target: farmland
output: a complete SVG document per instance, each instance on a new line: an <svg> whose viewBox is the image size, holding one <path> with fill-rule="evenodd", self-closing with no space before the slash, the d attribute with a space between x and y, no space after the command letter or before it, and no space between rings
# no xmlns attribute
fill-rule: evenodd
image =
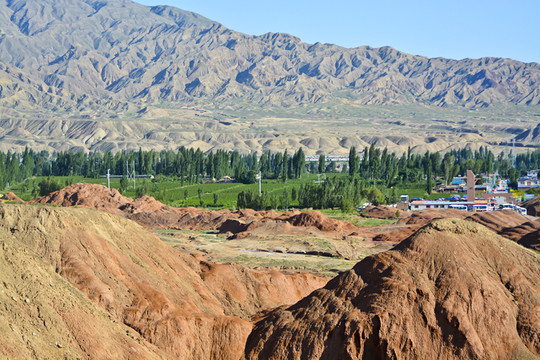
<svg viewBox="0 0 540 360"><path fill-rule="evenodd" d="M212 182L208 179L192 185L184 184L184 187L177 178L171 177L158 176L153 179L135 179L135 190L133 186L133 180L129 180L129 186L122 194L127 197L138 198L136 189L144 187L148 190L146 194L151 196L170 206L182 207L189 206L202 207L199 195L200 190L203 207L220 209L224 208L231 209L236 208L238 194L243 191L258 191L258 184L245 184L233 182L227 183ZM281 196L286 190L290 197L293 187L297 190L302 185L315 183L318 179L316 174L307 173L298 179L288 179L287 181L266 179L262 180L262 191L272 195ZM31 200L39 195L39 184L45 177L34 177L13 185L3 191L11 191L24 200ZM81 176L60 176L49 178L63 186L81 182L107 186L107 178L89 178ZM429 196L425 191L425 186L420 184L395 188L398 195L407 194L411 197L421 197L429 199L434 199L443 195L434 193ZM120 178L110 178L110 187L120 189ZM347 178L349 174L327 174L327 178ZM327 210L324 212L331 216L341 213L341 211L333 210ZM298 207L298 200L291 200L290 207ZM384 195L390 195L392 189L383 189ZM217 194L217 203L214 203L214 194Z"/></svg>

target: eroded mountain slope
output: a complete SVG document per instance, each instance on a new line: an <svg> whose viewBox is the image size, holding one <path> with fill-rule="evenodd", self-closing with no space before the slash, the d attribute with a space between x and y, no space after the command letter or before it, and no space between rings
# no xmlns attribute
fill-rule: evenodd
<svg viewBox="0 0 540 360"><path fill-rule="evenodd" d="M359 148L371 143L401 152L410 145L418 152L445 150L465 144L474 147L498 144L515 137L519 144L534 146L538 144L536 110L540 103L540 65L499 58L453 60L410 55L388 47L376 48L365 46L349 49L329 44L308 44L289 34L273 33L255 36L238 33L200 15L165 6L146 7L127 0L77 0L71 1L1 0L0 8L0 150L22 150L26 146L48 151L79 150L117 151L123 149L175 149L181 145L212 149L234 149L243 152L306 148L308 153L345 154L353 144Z"/></svg>

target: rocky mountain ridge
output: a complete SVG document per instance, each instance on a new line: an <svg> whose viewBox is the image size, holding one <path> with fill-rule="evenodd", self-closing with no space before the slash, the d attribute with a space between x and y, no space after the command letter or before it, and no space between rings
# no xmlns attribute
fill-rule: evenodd
<svg viewBox="0 0 540 360"><path fill-rule="evenodd" d="M423 104L440 106L457 105L469 107L483 107L498 103L536 105L540 103L540 64L496 58L454 60L410 55L388 47L375 49L368 46L349 49L329 44L307 44L289 34L273 33L256 36L241 34L196 14L165 6L147 7L125 0L96 1L92 0L61 1L45 0L1 0L0 8L0 104L6 106L47 106L51 108L73 110L91 106L117 109L126 108L128 103L187 102L206 100L228 104L235 101L282 106L286 107L332 100L349 101L359 104Z"/></svg>

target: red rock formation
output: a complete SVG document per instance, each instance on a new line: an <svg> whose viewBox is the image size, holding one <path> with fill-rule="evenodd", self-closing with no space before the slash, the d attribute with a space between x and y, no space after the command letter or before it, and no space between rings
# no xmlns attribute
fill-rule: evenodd
<svg viewBox="0 0 540 360"><path fill-rule="evenodd" d="M327 217L318 211L311 211L309 212L303 212L285 219L284 220L290 223L295 226L310 227L314 227L322 231L327 232L350 233L358 228L347 222L339 220L332 219Z"/></svg>
<svg viewBox="0 0 540 360"><path fill-rule="evenodd" d="M530 359L540 357L540 259L539 255L493 233L482 226L467 221L446 219L435 221L389 251L365 258L350 271L331 280L325 288L317 290L294 305L274 310L257 323L247 341L245 357L249 359Z"/></svg>
<svg viewBox="0 0 540 360"><path fill-rule="evenodd" d="M14 202L25 203L25 201L20 198L15 194L12 192L8 192L0 198L2 200L4 200Z"/></svg>
<svg viewBox="0 0 540 360"><path fill-rule="evenodd" d="M151 197L145 196L135 200L123 196L115 189L109 189L101 185L78 183L67 187L51 194L31 201L35 203L59 205L64 207L75 206L95 209L127 217L146 227L153 228L202 229L218 229L229 219L239 219L241 223L251 224L251 228L259 226L258 221L269 221L288 222L294 226L301 227L313 227L324 232L335 232L339 234L347 234L357 229L356 227L347 222L329 218L318 211L304 212L297 211L278 213L274 211L257 211L246 209L236 211L224 210L215 211L191 207L183 208L176 208L165 205Z"/></svg>
<svg viewBox="0 0 540 360"><path fill-rule="evenodd" d="M361 211L361 215L365 217L371 218L386 219L398 219L397 213L397 209L395 207L383 206L385 205L373 206L373 205L365 208Z"/></svg>
<svg viewBox="0 0 540 360"><path fill-rule="evenodd" d="M524 206L527 210L527 214L533 216L540 217L540 196L539 196L534 197L534 198L523 203L523 208Z"/></svg>
<svg viewBox="0 0 540 360"><path fill-rule="evenodd" d="M433 220L451 217L462 218L481 223L491 229L505 236L512 233L511 227L517 227L530 220L517 213L509 210L497 212L478 213L471 216L468 212L452 209L430 209L404 213L396 224L369 228L355 226L347 222L329 218L318 211L304 212L297 211L278 213L274 211L257 211L246 209L236 211L224 210L215 211L191 207L179 208L167 206L149 196L144 196L135 200L123 196L115 189L110 190L102 185L78 183L43 197L30 201L45 204L51 204L63 206L75 206L91 208L127 217L148 228L193 229L209 229L235 233L234 237L245 237L249 235L248 230L258 229L259 233L275 231L278 227L281 231L290 231L286 226L278 225L286 222L297 228L315 229L341 237L348 235L360 236L378 241L400 242L412 234L418 229ZM383 216L395 215L394 209L386 207L373 207L371 213ZM520 236L509 237L516 241L527 234L518 229ZM532 244L530 239L527 243Z"/></svg>
<svg viewBox="0 0 540 360"><path fill-rule="evenodd" d="M245 341L252 327L250 319L256 313L296 301L325 284L325 280L309 274L284 275L276 271L254 271L238 265L215 265L199 257L184 254L167 245L133 221L108 213L78 208L41 207L25 205L1 205L0 210L0 249L8 238L19 247L22 254L33 254L34 258L21 263L10 255L0 272L10 269L36 269L50 276L64 278L63 285L53 294L57 304L62 303L70 293L75 292L81 301L92 300L109 319L102 321L100 332L125 334L109 339L101 339L103 349L114 348L115 344L125 344L115 352L104 352L95 347L89 350L84 346L73 346L71 357L121 358L138 357L129 354L130 338L125 336L126 331L147 350L143 351L138 346L134 348L143 359L146 351L159 358L208 359L238 359L242 354ZM69 318L48 326L60 329L70 328L64 339L65 344L94 344L99 335L85 330L86 323L68 322ZM26 277L24 270L19 276L19 281L4 286L31 292L39 292L41 286L48 286L44 281ZM22 324L16 322L17 317L4 318L0 311L0 325L11 322L17 329L39 322L39 317L49 315L27 306L29 321ZM16 330L12 344L24 355L32 345L27 339L27 332ZM67 310L84 313L86 309L78 303L58 312L63 316ZM12 354L0 346L0 358ZM12 304L6 302L10 315ZM54 353L51 358L65 357Z"/></svg>

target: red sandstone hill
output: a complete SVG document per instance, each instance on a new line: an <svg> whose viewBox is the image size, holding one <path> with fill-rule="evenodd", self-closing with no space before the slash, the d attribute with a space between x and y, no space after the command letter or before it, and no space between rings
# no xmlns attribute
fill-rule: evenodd
<svg viewBox="0 0 540 360"><path fill-rule="evenodd" d="M367 217L371 218L386 219L397 219L398 210L394 207L380 205L376 206L372 205L368 206L361 211L361 215Z"/></svg>
<svg viewBox="0 0 540 360"><path fill-rule="evenodd" d="M461 220L444 219L434 221L389 251L371 256L358 263L353 269L333 279L322 289L317 290L294 305L274 310L259 321L248 338L245 353L246 359L503 359L532 359L540 357L540 255L497 235L478 224Z"/></svg>
<svg viewBox="0 0 540 360"><path fill-rule="evenodd" d="M238 359L242 354L245 341L252 327L250 320L254 314L285 304L291 304L325 284L325 280L309 274L284 275L276 271L253 271L236 264L218 265L175 250L134 222L112 214L86 209L0 204L0 301L2 308L0 315L0 358L21 359L38 358L155 359ZM106 206L121 197L113 195L113 200L101 202Z"/></svg>
<svg viewBox="0 0 540 360"><path fill-rule="evenodd" d="M540 196L536 196L536 197L527 201L523 203L523 208L524 206L527 210L527 214L533 216L540 217Z"/></svg>
<svg viewBox="0 0 540 360"><path fill-rule="evenodd" d="M421 227L426 225L434 220L448 218L456 218L463 219L481 224L502 236L517 242L522 245L534 249L540 248L540 237L535 237L533 233L540 228L540 220L531 220L531 219L511 210L496 211L490 212L482 212L471 214L462 210L450 209L426 209L428 210L415 211L404 215L396 224L404 227L392 232L381 234L375 237L375 240L383 240L399 242L411 235Z"/></svg>
<svg viewBox="0 0 540 360"><path fill-rule="evenodd" d="M15 194L12 192L8 192L0 198L0 200L4 200L14 202L25 203L25 201L20 198Z"/></svg>
<svg viewBox="0 0 540 360"><path fill-rule="evenodd" d="M533 222L529 227L522 225L531 220L510 210L472 214L456 209L430 209L403 214L396 224L374 228L356 227L347 222L329 218L319 211L303 212L295 211L280 213L273 211L256 211L248 209L234 211L226 210L209 210L190 207L186 208L178 208L167 206L149 196L144 196L135 200L123 196L115 189L109 189L101 185L78 183L31 201L35 203L92 208L127 217L148 228L193 229L209 229L235 233L234 237L245 237L255 229L260 233L275 231L277 227L285 231L290 228L279 224L286 222L297 228L314 229L340 237L349 235L360 236L378 241L387 241L400 242L433 220L451 217L456 218L463 218L480 223L500 234L531 248L540 248L540 240L528 235L537 229L537 222ZM395 209L386 207L372 207L370 213L384 217L391 215L389 211L395 216ZM527 241L519 241L527 235Z"/></svg>
<svg viewBox="0 0 540 360"><path fill-rule="evenodd" d="M263 220L270 221L287 222L296 227L312 227L324 232L333 232L344 235L358 229L347 222L329 218L318 211L304 212L294 211L279 213L272 211L256 211L248 209L234 211L226 210L208 210L191 207L183 208L176 208L165 205L149 196L144 196L135 200L123 196L115 189L109 189L101 185L77 183L43 197L32 200L31 203L52 204L66 207L73 206L91 208L127 217L146 227L153 228L209 229L219 229L228 219L239 219L243 222L250 223ZM257 227L263 224L253 224L252 228Z"/></svg>

